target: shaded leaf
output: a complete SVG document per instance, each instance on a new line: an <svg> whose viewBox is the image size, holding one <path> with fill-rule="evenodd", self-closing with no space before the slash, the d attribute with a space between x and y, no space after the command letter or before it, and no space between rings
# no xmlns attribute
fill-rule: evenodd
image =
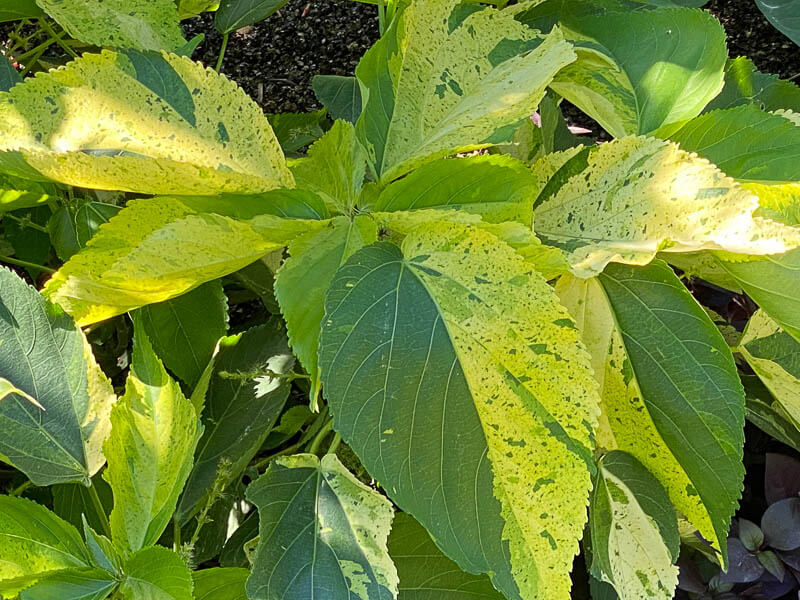
<svg viewBox="0 0 800 600"><path fill-rule="evenodd" d="M78 529L82 529L84 517L90 525L96 532L102 530L102 524L96 508L91 498L90 491L84 484L59 484L51 487L53 502L52 508L55 513ZM92 483L104 509L107 515L113 507L113 496L110 488L101 476L97 475L92 479Z"/></svg>
<svg viewBox="0 0 800 600"><path fill-rule="evenodd" d="M727 62L725 70L725 82L722 92L707 105L704 112L720 109L732 108L744 104L752 104L765 111L774 111L780 109L789 109L800 113L800 88L790 81L782 80L776 75L759 72L752 61L746 57L738 57Z"/></svg>
<svg viewBox="0 0 800 600"><path fill-rule="evenodd" d="M800 45L800 10L795 2L791 0L755 0L757 5L762 12L772 25L796 44Z"/></svg>
<svg viewBox="0 0 800 600"><path fill-rule="evenodd" d="M779 441L800 452L800 432L795 424L791 421L758 378L754 375L742 375L741 378L746 391L746 416L749 421Z"/></svg>
<svg viewBox="0 0 800 600"><path fill-rule="evenodd" d="M22 82L22 78L16 69L7 58L0 54L0 92L6 92L18 83ZM0 6L0 21L2 21L1 15L3 10Z"/></svg>
<svg viewBox="0 0 800 600"><path fill-rule="evenodd" d="M326 108L331 117L336 120L341 119L355 124L362 111L362 99L360 87L356 78L333 75L315 75L312 79L312 86L315 96Z"/></svg>
<svg viewBox="0 0 800 600"><path fill-rule="evenodd" d="M0 0L0 22L4 22L27 18L34 18L44 16L44 12L39 8L34 0Z"/></svg>
<svg viewBox="0 0 800 600"><path fill-rule="evenodd" d="M215 16L214 22L217 29L224 34L258 22L267 18L287 3L288 0L220 0L220 4Z"/></svg>
<svg viewBox="0 0 800 600"><path fill-rule="evenodd" d="M758 580L764 571L764 568L756 556L752 553L736 538L730 538L728 542L729 554L729 563L727 571L720 574L720 580L729 583L748 583Z"/></svg>
<svg viewBox="0 0 800 600"><path fill-rule="evenodd" d="M324 109L308 113L285 113L266 115L283 151L290 154L320 138L324 133L323 125L326 119L326 111Z"/></svg>
<svg viewBox="0 0 800 600"><path fill-rule="evenodd" d="M258 536L259 526L259 519L257 511L253 511L245 519L226 542L220 555L219 560L221 567L250 567L250 563L245 553L244 545Z"/></svg>
<svg viewBox="0 0 800 600"><path fill-rule="evenodd" d="M762 517L761 526L767 544L774 549L788 551L800 548L800 498L795 497L781 500L769 506Z"/></svg>
<svg viewBox="0 0 800 600"><path fill-rule="evenodd" d="M771 504L783 499L800 496L800 461L794 458L776 453L766 452L764 488L767 502Z"/></svg>

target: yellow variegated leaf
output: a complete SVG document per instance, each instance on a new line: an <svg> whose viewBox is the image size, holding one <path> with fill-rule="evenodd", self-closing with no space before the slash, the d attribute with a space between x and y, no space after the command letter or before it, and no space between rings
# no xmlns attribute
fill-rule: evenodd
<svg viewBox="0 0 800 600"><path fill-rule="evenodd" d="M588 154L586 169L570 178L535 210L535 230L544 241L565 249L573 273L582 277L592 277L612 261L639 265L646 264L659 252L690 252L705 249L717 249L739 254L762 255L782 253L800 245L800 231L752 214L758 207L758 198L744 189L706 160L683 151L675 144L645 137L628 137L601 145Z"/></svg>
<svg viewBox="0 0 800 600"><path fill-rule="evenodd" d="M256 193L282 186L290 187L294 184L277 141L262 111L233 82L193 61L173 55L144 54L134 51L119 53L105 51L100 55L88 54L62 68L38 75L0 95L0 169L35 179L45 178L82 187L148 193L179 194Z"/></svg>

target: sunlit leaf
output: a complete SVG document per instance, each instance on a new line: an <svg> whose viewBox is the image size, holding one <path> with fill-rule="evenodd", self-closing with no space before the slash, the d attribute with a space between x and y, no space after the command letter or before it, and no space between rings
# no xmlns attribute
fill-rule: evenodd
<svg viewBox="0 0 800 600"><path fill-rule="evenodd" d="M777 75L763 73L757 70L753 62L748 57L738 57L727 62L725 73L725 82L722 92L707 105L704 112L720 109L732 108L744 104L752 104L766 111L773 111L781 109L800 111L800 88L790 81L780 79Z"/></svg>
<svg viewBox="0 0 800 600"><path fill-rule="evenodd" d="M117 587L117 582L112 574L102 569L75 569L55 572L44 577L31 587L21 591L20 600L103 600Z"/></svg>
<svg viewBox="0 0 800 600"><path fill-rule="evenodd" d="M256 23L270 16L284 5L289 0L220 0L214 23L217 29L224 34Z"/></svg>
<svg viewBox="0 0 800 600"><path fill-rule="evenodd" d="M142 549L129 557L124 566L125 575L120 588L121 596L126 600L193 600L193 585L191 572L179 555L163 547L157 546Z"/></svg>
<svg viewBox="0 0 800 600"><path fill-rule="evenodd" d="M194 590L194 600L248 600L245 589L245 583L250 573L249 569L237 568L212 568L193 572Z"/></svg>

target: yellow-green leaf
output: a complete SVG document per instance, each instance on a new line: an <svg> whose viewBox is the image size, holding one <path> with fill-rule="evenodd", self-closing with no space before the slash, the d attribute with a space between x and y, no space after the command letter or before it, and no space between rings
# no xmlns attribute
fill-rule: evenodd
<svg viewBox="0 0 800 600"><path fill-rule="evenodd" d="M173 55L144 54L131 50L121 53L88 54L62 68L38 75L0 95L0 169L35 179L45 178L80 187L147 193L177 194L256 193L282 186L292 187L293 180L277 141L261 109L228 79L190 60Z"/></svg>

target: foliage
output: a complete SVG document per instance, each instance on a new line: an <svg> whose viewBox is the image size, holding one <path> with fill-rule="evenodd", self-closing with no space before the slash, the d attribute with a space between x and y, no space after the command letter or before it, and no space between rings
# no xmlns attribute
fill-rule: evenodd
<svg viewBox="0 0 800 600"><path fill-rule="evenodd" d="M265 115L233 82L187 57L195 45L181 37L179 18L217 8L214 2L42 0L8 9L0 0L0 16L34 32L76 59L54 69L17 46L0 65L0 260L0 310L0 476L9 493L0 496L0 597L11 599L305 600L568 599L585 578L594 600L761 594L774 599L800 573L797 466L790 457L768 457L767 509L759 526L736 514L744 484L745 418L800 452L800 170L800 89L758 70L746 58L728 60L723 27L694 0L545 0L493 6L447 0L401 0L377 5L383 35L358 64L354 77L318 76L312 86L326 109L306 114ZM223 40L217 72L232 31L272 15L282 1L223 0L214 18ZM570 131L561 108L565 99L597 121L612 139L596 145ZM757 308L740 319L714 313L703 289Z"/></svg>

